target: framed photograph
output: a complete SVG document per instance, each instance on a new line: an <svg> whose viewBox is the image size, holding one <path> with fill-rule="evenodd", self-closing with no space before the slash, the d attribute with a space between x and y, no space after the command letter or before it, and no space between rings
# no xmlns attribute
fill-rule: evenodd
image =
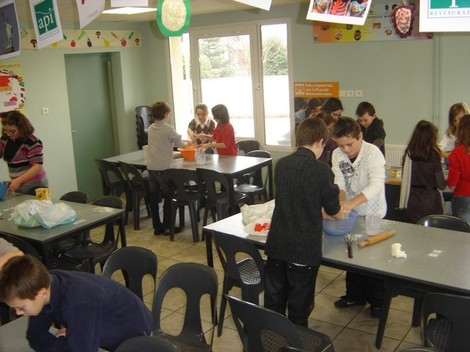
<svg viewBox="0 0 470 352"><path fill-rule="evenodd" d="M310 6L306 18L310 20L334 23L338 23L356 25L364 25L369 11L372 0L310 0Z"/></svg>
<svg viewBox="0 0 470 352"><path fill-rule="evenodd" d="M19 55L21 50L20 43L20 37L19 26L17 16L16 8L14 0L1 0L0 3L0 60L7 59Z"/></svg>

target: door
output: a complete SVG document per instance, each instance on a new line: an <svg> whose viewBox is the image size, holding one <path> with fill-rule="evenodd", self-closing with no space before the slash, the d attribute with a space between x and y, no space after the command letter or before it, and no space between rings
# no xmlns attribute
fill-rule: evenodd
<svg viewBox="0 0 470 352"><path fill-rule="evenodd" d="M112 156L116 154L112 110L110 106L112 91L110 84L110 54L86 54L66 55L65 59L67 83L75 163L78 190L86 192L91 200L102 194L101 178L95 160Z"/></svg>

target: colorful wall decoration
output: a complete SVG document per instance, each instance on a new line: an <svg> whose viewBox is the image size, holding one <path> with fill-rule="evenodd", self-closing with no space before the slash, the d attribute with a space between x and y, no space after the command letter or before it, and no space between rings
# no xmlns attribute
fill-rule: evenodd
<svg viewBox="0 0 470 352"><path fill-rule="evenodd" d="M411 34L404 38L397 34L392 19L392 11L402 2L396 1L397 2L377 3L372 3L367 19L363 26L346 24L339 24L314 21L313 26L314 42L322 43L341 42L381 41L400 40L433 39L433 33L419 32L419 16L416 5Z"/></svg>
<svg viewBox="0 0 470 352"><path fill-rule="evenodd" d="M128 48L139 47L141 44L141 36L140 31L134 30L118 30L114 31L110 30L63 30L63 40L53 43L46 48L66 48L73 49L94 48L113 47ZM21 46L23 50L28 49L37 49L37 42L34 31L31 29L21 29Z"/></svg>
<svg viewBox="0 0 470 352"><path fill-rule="evenodd" d="M19 110L24 108L26 98L23 78L22 69L20 64L0 64L0 112L4 112L12 110Z"/></svg>

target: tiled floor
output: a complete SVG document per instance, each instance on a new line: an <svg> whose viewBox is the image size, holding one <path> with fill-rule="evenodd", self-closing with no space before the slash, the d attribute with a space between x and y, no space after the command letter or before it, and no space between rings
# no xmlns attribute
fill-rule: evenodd
<svg viewBox="0 0 470 352"><path fill-rule="evenodd" d="M315 306L309 320L309 327L327 334L332 339L336 352L371 351L377 351L374 345L378 319L370 317L368 306L345 309L334 308L334 301L345 292L344 272L327 267L321 267L317 279L317 288ZM141 230L134 231L132 225L132 215L130 215L127 230L128 245L139 246L151 249L158 255L158 278L170 266L179 262L196 262L206 264L205 242L193 243L189 223L183 232L175 235L175 241L171 242L169 236L154 236L150 219L142 217L141 222ZM401 296L394 299L389 316L381 351L399 351L421 344L421 335L420 328L411 328L411 321L412 299ZM165 316L161 325L170 332L177 332L181 325L185 303L180 295L176 294L164 302ZM214 338L214 352L242 351L241 344L228 310L222 336ZM207 301L202 303L206 306L203 326L207 329L206 337L210 340L210 315ZM219 304L222 285L223 272L215 252L214 253L215 268L219 278ZM145 286L145 302L150 306L152 299L152 285L149 279ZM234 289L231 294L240 297L240 290ZM146 214L144 209L141 214Z"/></svg>

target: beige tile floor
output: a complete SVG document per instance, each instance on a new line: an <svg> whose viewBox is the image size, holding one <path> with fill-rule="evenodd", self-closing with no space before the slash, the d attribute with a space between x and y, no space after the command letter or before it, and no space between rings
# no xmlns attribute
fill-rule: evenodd
<svg viewBox="0 0 470 352"><path fill-rule="evenodd" d="M332 339L336 352L377 351L374 345L378 319L370 317L368 307L354 307L346 309L339 309L334 306L334 301L344 294L345 289L344 272L336 269L322 266L317 277L315 308L312 313L309 320L309 327L327 334ZM128 245L145 247L154 251L158 258L158 279L167 268L176 263L183 262L196 262L206 264L205 242L193 243L189 223L183 232L175 235L175 241L171 242L169 236L154 236L150 218L141 217L141 229L137 231L133 230L132 221L132 215L130 215L127 230ZM399 351L422 344L420 328L411 328L412 299L400 296L393 300L380 352ZM163 329L171 333L177 333L181 327L185 302L181 295L176 293L164 301L165 315L162 322ZM214 352L220 352L242 351L241 344L228 309L226 315L222 337L214 337ZM206 330L206 337L210 340L211 332L210 315L208 302L203 302L204 308L203 325ZM144 299L149 308L152 302L153 290L151 280L145 282ZM223 272L215 252L214 253L215 268L219 278L219 305L222 288ZM234 295L240 297L240 291L235 288L230 292ZM145 209L140 213L146 215ZM263 299L262 294L260 300L262 305ZM189 216L185 216L188 223Z"/></svg>

